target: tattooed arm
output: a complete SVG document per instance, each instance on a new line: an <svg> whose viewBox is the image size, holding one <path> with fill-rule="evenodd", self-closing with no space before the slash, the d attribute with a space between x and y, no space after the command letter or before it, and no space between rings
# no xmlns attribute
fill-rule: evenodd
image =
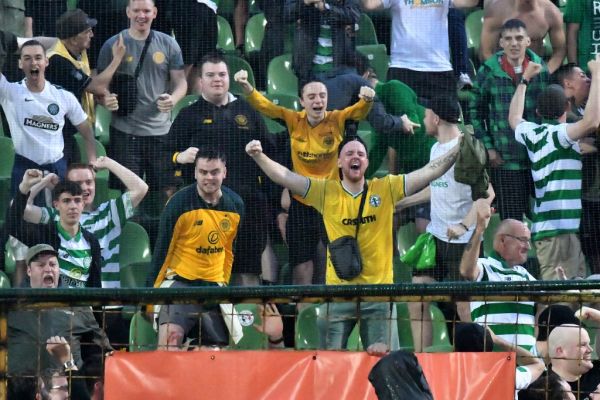
<svg viewBox="0 0 600 400"><path fill-rule="evenodd" d="M460 142L445 154L431 161L423 167L406 175L405 180L405 195L409 196L421 190L432 181L443 175L453 165L457 158L459 150Z"/></svg>

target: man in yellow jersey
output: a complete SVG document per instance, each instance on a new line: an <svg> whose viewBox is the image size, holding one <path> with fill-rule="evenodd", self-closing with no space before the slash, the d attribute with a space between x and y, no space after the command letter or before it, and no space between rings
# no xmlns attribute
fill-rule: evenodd
<svg viewBox="0 0 600 400"><path fill-rule="evenodd" d="M290 135L291 157L294 171L304 176L325 179L337 179L336 154L338 147L344 136L345 120L362 120L369 114L375 94L373 89L367 86L361 87L359 94L360 100L353 105L342 110L327 111L327 90L323 82L311 81L302 87L300 103L305 109L299 112L275 105L252 87L248 80L247 70L240 70L234 76L235 81L241 85L247 100L257 111L269 117L284 120ZM290 205L286 231L290 265L293 266L293 284L313 284L313 260L320 238L324 238L321 216L300 197L295 196Z"/></svg>
<svg viewBox="0 0 600 400"><path fill-rule="evenodd" d="M392 256L393 252L392 229L394 206L397 201L420 190L431 182L444 174L455 162L458 153L459 143L440 157L431 161L422 168L406 175L390 175L367 182L364 175L369 163L364 143L357 137L348 137L341 142L338 149L337 167L341 170L342 179L321 179L303 176L292 172L263 154L260 142L255 140L247 144L246 151L273 182L287 188L317 210L322 215L329 242L346 235L354 236L357 222L361 224L357 239L363 263L363 270L355 279L343 280L338 277L329 258L327 262L326 283L330 285L345 284L393 284ZM390 303L374 303L362 302L358 311L355 303L330 303L321 306L320 315L321 346L330 349L346 348L348 338L359 317L361 319L360 332L363 345L372 354L386 353L390 347L391 318ZM364 207L360 220L357 216L365 184L367 189Z"/></svg>
<svg viewBox="0 0 600 400"><path fill-rule="evenodd" d="M196 183L183 188L169 200L161 217L159 233L152 260L152 271L148 278L148 284L157 287L184 287L219 286L229 282L233 260L234 243L244 212L244 203L236 193L221 184L226 176L225 155L217 150L205 147L199 149L195 158L195 173ZM218 305L182 305L161 306L158 314L159 336L158 340L159 348L170 350L179 350L186 335L190 332L199 332L200 346L227 346L229 342L229 332ZM191 329L199 325L200 329Z"/></svg>

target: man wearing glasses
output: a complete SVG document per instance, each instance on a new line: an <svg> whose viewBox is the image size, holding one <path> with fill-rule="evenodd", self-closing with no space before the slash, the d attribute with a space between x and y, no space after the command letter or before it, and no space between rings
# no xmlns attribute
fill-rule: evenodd
<svg viewBox="0 0 600 400"><path fill-rule="evenodd" d="M535 281L536 280L522 265L526 262L530 246L531 234L526 224L520 221L512 219L506 219L501 222L495 233L493 241L493 250L487 258L479 258L480 243L491 216L491 210L489 205L483 198L475 202L473 206L476 210L477 222L475 230L464 250L460 265L460 271L463 278L470 281L487 282ZM535 353L536 339L534 329L536 311L534 302L513 302L509 301L495 302L470 302L470 308L472 321L488 327L499 337L510 343Z"/></svg>

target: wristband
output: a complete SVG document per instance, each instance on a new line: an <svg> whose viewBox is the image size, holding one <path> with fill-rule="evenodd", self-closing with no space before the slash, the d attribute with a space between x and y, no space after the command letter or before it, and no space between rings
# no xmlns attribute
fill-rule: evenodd
<svg viewBox="0 0 600 400"><path fill-rule="evenodd" d="M522 77L519 83L519 84L523 84L527 86L528 86L530 82L528 81L530 80L528 80L523 77Z"/></svg>
<svg viewBox="0 0 600 400"><path fill-rule="evenodd" d="M175 152L172 158L172 160L173 164L177 164L177 158L180 153L181 152Z"/></svg>

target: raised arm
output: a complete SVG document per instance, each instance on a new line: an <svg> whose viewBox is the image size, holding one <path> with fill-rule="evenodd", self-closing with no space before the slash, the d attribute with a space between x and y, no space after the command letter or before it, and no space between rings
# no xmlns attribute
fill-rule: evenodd
<svg viewBox="0 0 600 400"><path fill-rule="evenodd" d="M395 207L397 212L410 207L420 204L427 203L430 201L431 193L430 186L426 186L425 188L418 192L410 196L405 197L398 202L397 202Z"/></svg>
<svg viewBox="0 0 600 400"><path fill-rule="evenodd" d="M584 117L579 121L575 123L567 125L567 134L571 140L578 140L588 135L600 125L600 56L598 53L595 59L588 62L588 69L592 76L590 91L584 113Z"/></svg>
<svg viewBox="0 0 600 400"><path fill-rule="evenodd" d="M170 69L170 76L172 93L162 93L157 100L157 107L160 112L169 113L174 107L187 93L187 82L184 71L183 69Z"/></svg>
<svg viewBox="0 0 600 400"><path fill-rule="evenodd" d="M458 225L449 225L447 234L450 239L457 238L463 235L472 225L476 223L477 219L477 215L476 202L473 202L471 207L469 211L462 219ZM495 197L495 193L490 182L487 189L488 197L480 200L487 202L490 207L492 202Z"/></svg>
<svg viewBox="0 0 600 400"><path fill-rule="evenodd" d="M85 90L99 96L105 96L108 92L108 87L114 75L122 61L126 51L122 34L120 34L118 38L112 46L112 59L109 65L100 73L91 77L91 80Z"/></svg>
<svg viewBox="0 0 600 400"><path fill-rule="evenodd" d="M288 117L297 112L274 104L269 100L263 96L260 92L255 90L248 80L248 74L246 70L240 70L234 74L234 80L240 85L248 103L258 112L271 118L276 118L284 120L288 125L288 129L290 129L288 122Z"/></svg>
<svg viewBox="0 0 600 400"><path fill-rule="evenodd" d="M86 120L80 124L76 127L78 131L84 139L86 151L88 158L88 162L93 163L96 159L96 145L94 135L89 122Z"/></svg>
<svg viewBox="0 0 600 400"><path fill-rule="evenodd" d="M521 82L518 84L510 103L508 119L511 129L515 130L518 124L522 122L525 102L525 96L527 84ZM529 81L543 70L541 65L533 62L529 62L523 74L522 80Z"/></svg>
<svg viewBox="0 0 600 400"><path fill-rule="evenodd" d="M552 55L547 64L550 73L553 73L561 66L567 52L566 43L566 37L563 22L563 18L558 8L553 6L547 14L550 14L547 19L549 22L549 36L552 47Z"/></svg>
<svg viewBox="0 0 600 400"><path fill-rule="evenodd" d="M445 154L430 162L423 167L406 175L405 180L405 192L407 196L411 195L422 189L432 181L440 177L453 165L457 158L460 144L460 142Z"/></svg>
<svg viewBox="0 0 600 400"><path fill-rule="evenodd" d="M476 209L477 221L476 227L474 232L466 246L461 259L460 268L461 276L467 280L475 281L480 273L477 261L479 257L480 247L480 243L484 233L489 223L491 216L491 208L485 199L480 199L475 202L474 207Z"/></svg>
<svg viewBox="0 0 600 400"><path fill-rule="evenodd" d="M96 169L107 169L116 176L125 186L130 195L133 207L137 207L143 199L148 191L148 186L143 179L142 179L133 172L109 157L102 156L90 164Z"/></svg>
<svg viewBox="0 0 600 400"><path fill-rule="evenodd" d="M269 178L274 182L288 189L294 194L302 196L305 195L309 185L309 179L303 176L297 174L280 164L272 160L263 153L260 141L256 140L253 140L246 145L246 151Z"/></svg>
<svg viewBox="0 0 600 400"><path fill-rule="evenodd" d="M488 326L488 330L492 338L494 345L504 351L511 352L515 352L517 365L528 369L531 375L530 383L534 381L545 371L545 365L542 359L520 346L509 342L494 334ZM516 388L520 390L524 388Z"/></svg>
<svg viewBox="0 0 600 400"><path fill-rule="evenodd" d="M42 215L42 208L33 204L33 201L37 195L45 189L53 189L55 185L59 182L59 177L55 174L52 173L47 175L33 185L22 182L19 187L21 192L21 184L25 193L29 192L28 202L23 215L23 219L27 222L37 224L41 223ZM30 186L30 190L26 188Z"/></svg>

